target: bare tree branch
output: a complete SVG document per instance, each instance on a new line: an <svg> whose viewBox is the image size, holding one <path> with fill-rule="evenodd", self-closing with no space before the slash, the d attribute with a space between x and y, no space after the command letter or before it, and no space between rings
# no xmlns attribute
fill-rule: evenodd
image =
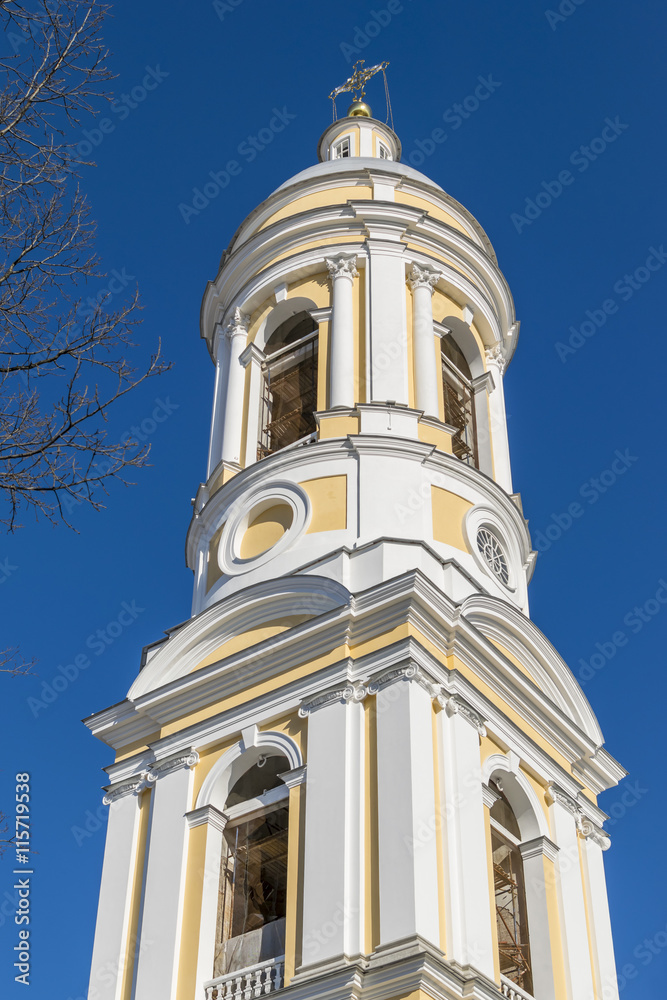
<svg viewBox="0 0 667 1000"><path fill-rule="evenodd" d="M146 465L148 450L124 435L120 442L109 438L106 426L112 406L144 381L166 370L159 346L147 365L138 370L127 361L138 319L138 295L110 312L103 301L83 302L77 286L100 273L94 250L95 227L77 179L82 162L71 132L113 98L105 89L111 77L100 32L108 7L93 0L0 0L0 14L7 32L16 33L15 54L0 59L0 493L4 500L0 522L13 531L23 510L70 524L66 513L73 503L85 502L99 510L111 479L129 484L128 470Z"/></svg>

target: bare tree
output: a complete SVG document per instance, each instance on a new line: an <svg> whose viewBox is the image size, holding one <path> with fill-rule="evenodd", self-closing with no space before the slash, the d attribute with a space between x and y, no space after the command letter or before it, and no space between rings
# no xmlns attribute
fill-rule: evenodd
<svg viewBox="0 0 667 1000"><path fill-rule="evenodd" d="M0 58L0 488L4 502L0 510L0 523L13 531L23 510L67 523L72 504L85 502L99 509L110 479L127 483L128 469L145 465L148 449L125 435L115 441L106 428L110 407L145 380L166 370L159 351L139 371L127 361L137 320L137 297L109 312L102 300L89 309L82 303L81 283L100 274L93 244L95 227L78 183L79 170L85 164L77 154L81 123L112 99L105 89L111 77L100 30L108 8L92 0L0 0L0 15L13 53Z"/></svg>

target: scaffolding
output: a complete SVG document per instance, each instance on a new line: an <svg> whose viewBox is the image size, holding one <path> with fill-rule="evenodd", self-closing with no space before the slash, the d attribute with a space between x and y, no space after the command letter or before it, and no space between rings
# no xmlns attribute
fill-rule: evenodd
<svg viewBox="0 0 667 1000"><path fill-rule="evenodd" d="M523 867L520 851L500 838L494 831L493 868L495 900L497 922L498 944L501 974L529 993L532 993L532 977L526 915L526 909L523 882Z"/></svg>
<svg viewBox="0 0 667 1000"><path fill-rule="evenodd" d="M464 376L443 352L442 359L442 371L445 417L445 422L457 430L452 439L452 449L455 456L468 464L478 467L476 420L473 389L470 380Z"/></svg>
<svg viewBox="0 0 667 1000"><path fill-rule="evenodd" d="M317 407L317 377L318 343L316 332L273 354L264 364L264 383L262 404L261 437L258 447L258 460L316 431L315 411Z"/></svg>

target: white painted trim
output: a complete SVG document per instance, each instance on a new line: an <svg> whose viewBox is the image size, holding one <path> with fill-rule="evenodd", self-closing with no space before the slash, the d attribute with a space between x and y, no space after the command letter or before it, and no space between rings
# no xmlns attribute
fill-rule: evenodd
<svg viewBox="0 0 667 1000"><path fill-rule="evenodd" d="M195 807L199 809L207 805L214 805L220 812L224 812L224 807L229 789L236 780L257 761L265 749L272 748L287 758L291 770L300 767L304 764L299 747L292 738L283 733L268 731L258 732L256 745L246 750L241 742L229 748L216 762L202 784ZM232 772L233 764L243 757L243 765Z"/></svg>

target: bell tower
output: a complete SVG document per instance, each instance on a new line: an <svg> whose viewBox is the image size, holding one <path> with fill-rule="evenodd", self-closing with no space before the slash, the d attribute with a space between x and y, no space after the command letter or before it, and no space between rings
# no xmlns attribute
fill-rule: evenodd
<svg viewBox="0 0 667 1000"><path fill-rule="evenodd" d="M248 1000L280 991L287 1000L388 1000L408 996L438 1000L613 1000L618 997L603 862L609 842L597 796L626 773L607 752L594 713L568 666L530 620L527 591L535 560L518 493L513 492L502 380L517 345L519 329L510 292L485 231L467 210L429 178L401 161L401 143L391 127L373 118L354 77L342 88L356 95L349 114L329 125L317 145L318 161L281 185L241 223L203 297L200 328L216 372L207 474L196 495L185 551L195 581L191 618L144 650L139 673L125 700L85 720L91 731L117 753L107 770L109 821L91 974L90 1000Z"/></svg>

